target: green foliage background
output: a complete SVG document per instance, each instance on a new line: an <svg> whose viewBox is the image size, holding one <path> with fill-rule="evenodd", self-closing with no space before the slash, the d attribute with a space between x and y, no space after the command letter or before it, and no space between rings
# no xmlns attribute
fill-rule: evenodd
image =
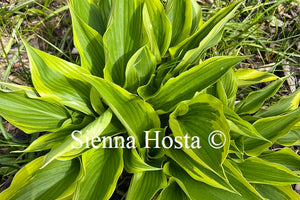
<svg viewBox="0 0 300 200"><path fill-rule="evenodd" d="M128 199L250 199L296 199L300 197L290 186L300 182L299 172L300 158L289 146L299 145L300 115L299 104L300 98L299 89L278 101L265 109L261 109L265 102L277 93L282 85L290 77L279 77L273 73L260 71L249 68L236 68L237 64L250 56L240 56L233 39L233 33L236 29L228 22L235 14L239 8L248 9L243 1L237 1L222 9L205 20L201 8L194 0L172 0L162 3L158 0L117 0L87 1L71 0L69 6L72 22L74 44L80 55L80 65L62 59L32 47L23 39L29 57L32 87L1 82L0 101L0 113L2 117L18 128L29 134L44 132L22 152L41 152L38 157L19 170L9 188L0 194L0 199L110 199L119 186L118 181L125 175L131 178L129 188L122 197ZM74 142L70 135L73 130L82 130L81 140L98 136L133 136L137 142L137 149L98 149L72 148ZM180 149L144 148L144 131L149 131L153 137L156 131L160 131L160 137L167 136L174 138L186 135L200 137L202 149L184 148ZM226 138L224 148L212 149L207 140L209 133L216 130L222 131ZM237 92L250 85L268 83L265 87L244 94L244 99ZM286 147L278 151L269 150L275 143ZM217 50L229 55L222 56L211 50L219 43ZM231 40L226 40L225 34L231 34ZM238 45L245 44L243 39Z"/></svg>

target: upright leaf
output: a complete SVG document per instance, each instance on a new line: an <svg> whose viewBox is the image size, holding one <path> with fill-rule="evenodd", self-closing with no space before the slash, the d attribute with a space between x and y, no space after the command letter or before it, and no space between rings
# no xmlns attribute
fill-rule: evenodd
<svg viewBox="0 0 300 200"><path fill-rule="evenodd" d="M232 16L235 10L235 8L231 13L227 15L212 27L209 27L209 26L208 22L202 26L201 27L199 31L201 34L197 36L197 42L199 42L199 44L197 48L189 50L186 52L181 61L172 72L172 76L176 76L177 75L188 67L193 66L199 63L199 62L206 50L214 46L221 40L223 33L224 27L228 21ZM172 47L170 50L171 54L172 52ZM181 44L177 45L180 46Z"/></svg>
<svg viewBox="0 0 300 200"><path fill-rule="evenodd" d="M138 49L142 47L145 42L142 18L142 7L143 5L141 0L133 0L129 1L123 0L116 0L112 9L111 17L109 22L109 26L104 35L103 41L105 46L106 64L104 71L104 75L105 79L112 81L119 85L123 85L125 81L125 68L128 62L131 57Z"/></svg>
<svg viewBox="0 0 300 200"><path fill-rule="evenodd" d="M135 53L130 59L127 64L126 69L125 75L126 77L124 88L131 92L135 93L138 87L146 84L149 80L151 76L154 72L156 67L156 59L147 46L144 46Z"/></svg>
<svg viewBox="0 0 300 200"><path fill-rule="evenodd" d="M161 57L163 57L168 49L170 43L171 37L171 25L165 13L164 8L160 1L158 0L146 0L145 3L143 10L143 20L146 32L149 39L150 47L151 51L153 52L155 56L157 61L160 63L161 61Z"/></svg>
<svg viewBox="0 0 300 200"><path fill-rule="evenodd" d="M192 10L191 1L189 0L168 0L167 3L166 8L166 12L172 26L172 33L171 42L170 46L174 46L189 36L191 30L193 17L192 14Z"/></svg>
<svg viewBox="0 0 300 200"><path fill-rule="evenodd" d="M228 16L232 16L235 11L240 3L242 1L238 1L233 3L227 7L221 10L215 15L208 20L204 25L202 25L200 29L192 35L177 45L169 49L171 56L175 58L183 58L187 51L188 51L197 47L202 39L207 36L214 27L222 20Z"/></svg>
<svg viewBox="0 0 300 200"><path fill-rule="evenodd" d="M192 19L192 25L190 35L191 35L197 31L198 31L198 30L202 24L203 23L202 18L202 12L201 7L198 3L197 1L192 0L191 3L193 16Z"/></svg>
<svg viewBox="0 0 300 200"><path fill-rule="evenodd" d="M254 138L267 141L254 127L253 125L248 122L244 120L237 114L232 110L226 106L224 108L224 113L227 120L230 126L230 130L233 137L233 138L241 136L245 136L247 137Z"/></svg>
<svg viewBox="0 0 300 200"><path fill-rule="evenodd" d="M83 22L95 30L100 34L103 35L105 31L107 26L109 13L108 11L111 5L111 0L102 0L99 2L100 6L97 6L94 2L85 0L71 0L71 6L73 7L74 11L79 17Z"/></svg>
<svg viewBox="0 0 300 200"><path fill-rule="evenodd" d="M103 71L105 64L105 59L102 36L96 31L89 26L83 21L80 19L72 6L70 6L72 21L74 40L74 44L80 55L81 61L81 67L82 67L90 71L94 75L98 76L103 77Z"/></svg>
<svg viewBox="0 0 300 200"><path fill-rule="evenodd" d="M132 173L139 173L145 171L152 171L161 170L161 168L157 168L150 165L145 162L138 153L136 149L134 148L132 149L125 149L124 152L124 167L127 172Z"/></svg>
<svg viewBox="0 0 300 200"><path fill-rule="evenodd" d="M234 73L233 69L229 69L226 74L222 77L220 81L221 81L223 87L227 97L227 106L232 109L234 108L235 101L236 99L236 95L238 88L237 79Z"/></svg>

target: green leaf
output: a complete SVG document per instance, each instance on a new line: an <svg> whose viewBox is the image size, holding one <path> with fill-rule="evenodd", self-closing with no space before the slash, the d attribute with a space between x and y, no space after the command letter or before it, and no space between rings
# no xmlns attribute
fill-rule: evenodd
<svg viewBox="0 0 300 200"><path fill-rule="evenodd" d="M295 200L300 198L299 194L298 194L293 190L291 186L279 186L260 184L255 184L255 187L256 189L261 195L270 200Z"/></svg>
<svg viewBox="0 0 300 200"><path fill-rule="evenodd" d="M189 50L186 52L181 61L171 73L171 76L176 76L187 68L191 66L197 65L202 57L206 50L214 46L221 40L223 33L224 27L228 21L232 16L234 12L232 12L226 16L211 28L207 23L200 27L199 33L200 31L202 35L198 35L199 46L197 48ZM171 54L172 52L172 47L170 50Z"/></svg>
<svg viewBox="0 0 300 200"><path fill-rule="evenodd" d="M299 127L295 127L290 130L287 134L279 138L279 139L275 142L280 144L284 146L300 145L300 127L298 126Z"/></svg>
<svg viewBox="0 0 300 200"><path fill-rule="evenodd" d="M276 163L280 164L288 168L293 171L297 171L300 172L300 157L294 151L289 148L284 148L280 150L275 152L266 153L259 156L259 158L260 158L269 162Z"/></svg>
<svg viewBox="0 0 300 200"><path fill-rule="evenodd" d="M183 141L182 149L191 157L202 165L213 171L220 176L224 177L222 165L228 153L230 137L229 132L229 127L224 116L222 103L219 100L212 96L207 94L199 94L189 101L181 102L170 116L169 124L174 136L176 136L184 138L186 135L192 139ZM201 140L201 148L198 148L195 138ZM221 145L216 147L212 146L212 142ZM216 141L211 141L210 135L213 134L213 137ZM219 134L214 134L212 133L217 130Z"/></svg>
<svg viewBox="0 0 300 200"><path fill-rule="evenodd" d="M263 137L254 127L253 125L248 122L244 120L237 114L232 110L226 106L224 106L224 113L227 120L230 126L230 130L232 134L233 137L245 136L247 137L254 138L262 140L269 141Z"/></svg>
<svg viewBox="0 0 300 200"><path fill-rule="evenodd" d="M209 94L216 97L217 98L224 104L222 105L226 105L228 104L227 101L227 96L224 89L222 82L220 80L218 81L217 82L206 89L205 93Z"/></svg>
<svg viewBox="0 0 300 200"><path fill-rule="evenodd" d="M20 200L29 199L41 199L54 200L62 198L71 195L75 187L77 180L80 174L80 164L78 159L67 161L59 161L55 160L45 168L41 169L42 164L44 157L40 157L29 163L18 172L14 178L11 186L0 194L0 199Z"/></svg>
<svg viewBox="0 0 300 200"><path fill-rule="evenodd" d="M192 10L191 1L189 0L168 0L167 3L166 8L166 12L172 26L172 33L171 42L170 46L174 46L189 36L191 30L193 17L192 14Z"/></svg>
<svg viewBox="0 0 300 200"><path fill-rule="evenodd" d="M290 111L292 111L298 108L299 107L300 97L300 88L295 91L295 92L288 96L281 99L276 103L270 106L266 109L265 110L261 110L254 116L257 117L261 117L261 118L274 116L278 115L285 114Z"/></svg>
<svg viewBox="0 0 300 200"><path fill-rule="evenodd" d="M192 25L190 35L194 34L197 30L198 31L203 22L202 19L202 13L201 6L199 5L197 1L193 1L193 0L191 2L193 16L192 19Z"/></svg>
<svg viewBox="0 0 300 200"><path fill-rule="evenodd" d="M54 133L50 133L45 135L43 135L39 137L34 141L24 150L22 151L26 152L30 152L41 151L45 150L50 149L54 146L59 144L67 137L67 133L63 134L59 134L55 132Z"/></svg>
<svg viewBox="0 0 300 200"><path fill-rule="evenodd" d="M31 99L25 94L21 91L17 92L4 92L0 91L0 115L3 117L13 125L27 133L30 133L46 131L55 131L70 117L66 109L63 107L53 104L37 99Z"/></svg>
<svg viewBox="0 0 300 200"><path fill-rule="evenodd" d="M284 81L283 79L278 79L269 85L264 88L257 91L252 92L241 102L236 106L236 113L240 114L238 115L247 114L251 114L255 112L260 109L260 108L263 104L265 100L273 96L278 90Z"/></svg>
<svg viewBox="0 0 300 200"><path fill-rule="evenodd" d="M220 82L221 80L222 85L227 97L227 106L232 109L234 108L234 106L236 99L236 95L238 88L237 79L234 73L234 71L233 69L229 69L226 74L223 77L222 76Z"/></svg>
<svg viewBox="0 0 300 200"><path fill-rule="evenodd" d="M100 115L105 112L105 108L102 102L101 97L98 91L98 90L93 87L92 86L90 94L90 98L91 104L95 112L96 112Z"/></svg>
<svg viewBox="0 0 300 200"><path fill-rule="evenodd" d="M147 46L144 46L135 53L130 59L127 64L126 69L125 75L126 77L124 88L131 92L135 93L138 87L146 84L149 80L151 76L154 72L156 67L156 61L154 56L151 52Z"/></svg>
<svg viewBox="0 0 300 200"><path fill-rule="evenodd" d="M199 30L189 37L177 45L169 49L170 53L173 58L181 58L190 50L196 48L205 37L210 34L210 32L214 27L218 25L218 23L224 19L224 18L231 17L234 13L238 7L241 1L238 1L233 3L227 7L221 10L215 15L209 19L206 23L201 26Z"/></svg>
<svg viewBox="0 0 300 200"><path fill-rule="evenodd" d="M124 149L124 166L125 170L129 173L138 173L146 171L152 171L161 170L161 168L157 168L150 165L145 162L140 156L135 148L131 149Z"/></svg>
<svg viewBox="0 0 300 200"><path fill-rule="evenodd" d="M254 69L247 69L239 68L235 73L238 82L238 86L244 86L256 84L264 82L272 81L277 79L280 77L278 77L272 73L258 71Z"/></svg>
<svg viewBox="0 0 300 200"><path fill-rule="evenodd" d="M4 87L4 89L2 88L0 88L0 90L4 92L17 91L24 91L28 97L34 99L38 99L40 98L37 92L34 88L26 86L20 85L9 83L4 82L0 82L0 85Z"/></svg>
<svg viewBox="0 0 300 200"><path fill-rule="evenodd" d="M74 44L80 55L81 61L81 66L86 69L90 71L94 75L98 76L103 77L103 71L105 64L105 57L103 45L103 40L101 35L97 31L93 29L81 20L75 12L73 7L70 6L72 21L74 40Z"/></svg>
<svg viewBox="0 0 300 200"><path fill-rule="evenodd" d="M81 130L74 130L74 132L70 132L69 134L63 142L59 145L52 148L50 152L46 155L43 166L44 167L50 163L52 161L58 157L64 155L75 155L83 151L84 151L84 149L89 147L89 145L86 145L86 137L90 138L89 139L88 141L92 140L92 138L98 136L107 134L105 130L108 129L109 131L109 126L112 118L112 114L110 110L107 110L106 112ZM80 140L81 142L77 141Z"/></svg>
<svg viewBox="0 0 300 200"><path fill-rule="evenodd" d="M85 0L71 0L70 4L74 11L80 18L83 22L95 30L102 35L103 35L106 30L107 24L108 22L109 12L111 5L111 0L103 0L99 1L100 5L98 6L93 2Z"/></svg>
<svg viewBox="0 0 300 200"><path fill-rule="evenodd" d="M164 8L160 1L158 0L146 0L145 3L143 10L143 19L144 25L147 35L149 39L150 47L151 50L154 54L158 63L162 62L161 61L161 57L163 57L167 51L170 43L171 37L171 25L165 13Z"/></svg>
<svg viewBox="0 0 300 200"><path fill-rule="evenodd" d="M166 84L161 87L158 92L146 100L157 110L162 110L162 112L166 112L170 111L175 107L178 102L192 98L197 91L201 91L207 87L214 83L221 77L233 66L247 57L236 57L228 56L226 57L217 57L211 58L185 72L182 73L178 76L167 81Z"/></svg>
<svg viewBox="0 0 300 200"><path fill-rule="evenodd" d="M167 186L167 187L164 188L158 198L158 200L189 200L188 196L187 196L174 180L171 177Z"/></svg>
<svg viewBox="0 0 300 200"><path fill-rule="evenodd" d="M244 200L244 198L239 195L235 193L232 193L228 191L213 187L199 181L197 181L190 177L185 171L175 164L173 163L167 163L164 167L164 172L168 175L172 177L186 194L190 199L195 200L211 199L216 200Z"/></svg>
<svg viewBox="0 0 300 200"><path fill-rule="evenodd" d="M93 114L92 111L89 98L90 88L91 88L90 84L82 80L82 74L88 74L88 71L76 65L63 60L57 57L53 56L41 51L34 48L25 43L29 58L32 77L33 84L35 88L41 97L46 100L51 102L56 101L62 104L82 112L86 114Z"/></svg>
<svg viewBox="0 0 300 200"><path fill-rule="evenodd" d="M108 81L100 78L86 75L85 78L87 80L97 89L101 96L104 102L109 106L116 116L127 130L129 135L133 136L136 140L136 144L139 148L139 145L144 145L144 132L153 128L160 128L160 121L158 115L150 105L137 96L130 93L124 89L119 86Z"/></svg>
<svg viewBox="0 0 300 200"><path fill-rule="evenodd" d="M134 174L131 181L126 198L128 200L139 200L152 199L158 190L163 188L167 185L167 181L165 176L161 169L158 171L148 171L137 173Z"/></svg>
<svg viewBox="0 0 300 200"><path fill-rule="evenodd" d="M230 160L226 160L224 163L224 167L226 174L227 177L230 183L243 198L248 200L252 200L256 199L258 200L262 200L264 199L255 189L243 176L237 168L232 165L229 161Z"/></svg>
<svg viewBox="0 0 300 200"><path fill-rule="evenodd" d="M119 85L123 85L125 81L125 68L129 60L133 54L145 44L144 31L143 33L142 10L143 5L141 0L134 0L130 1L122 0L118 0L114 2L114 3L108 28L104 35L103 40L105 46L106 64L104 71L104 75L105 79L112 81Z"/></svg>
<svg viewBox="0 0 300 200"><path fill-rule="evenodd" d="M281 116L272 117L260 119L256 121L253 125L256 130L265 138L272 142L273 143L275 143L277 139L284 135L288 133L295 124L300 121L300 110L299 108L294 111L288 114ZM258 140L250 138L246 138L245 141L245 152L249 155L258 155L262 152L268 147L271 145L267 142L262 140Z"/></svg>
<svg viewBox="0 0 300 200"><path fill-rule="evenodd" d="M187 154L181 149L174 149L173 148L166 150L166 152L167 156L171 158L182 168L194 179L205 183L211 186L233 192L234 190L227 180L224 179L219 176L194 160Z"/></svg>
<svg viewBox="0 0 300 200"><path fill-rule="evenodd" d="M285 185L299 183L300 181L300 177L287 168L279 164L269 162L256 157L250 157L243 162L241 163L237 163L238 168L240 169L243 175L249 182L254 183L270 184L277 185Z"/></svg>
<svg viewBox="0 0 300 200"><path fill-rule="evenodd" d="M35 140L24 150L21 152L28 152L41 151L45 150L50 149L55 146L58 145L63 142L70 133L75 130L80 130L91 122L94 118L87 116L84 118L80 124L69 124L65 123L55 132L50 133L43 135L39 137Z"/></svg>
<svg viewBox="0 0 300 200"><path fill-rule="evenodd" d="M121 174L123 170L122 150L121 148L111 149L107 149L102 148L98 149L92 149L82 154L82 163L84 170L84 175L81 181L77 185L73 199L78 200L86 200L95 199L108 200L113 193L116 187L118 179Z"/></svg>

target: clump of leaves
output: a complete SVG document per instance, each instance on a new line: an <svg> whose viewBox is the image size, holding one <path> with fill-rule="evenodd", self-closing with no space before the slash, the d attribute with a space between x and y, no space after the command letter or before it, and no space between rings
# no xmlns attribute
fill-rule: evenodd
<svg viewBox="0 0 300 200"><path fill-rule="evenodd" d="M75 45L81 55L81 67L33 48L25 42L30 61L33 88L1 82L3 88L0 93L0 114L11 123L27 133L46 132L31 144L24 152L45 151L45 155L34 160L21 169L16 175L10 187L0 194L0 199L109 199L117 188L118 180L124 170L132 175L129 188L125 195L127 199L196 199L296 199L300 197L292 190L291 184L299 183L300 159L290 148L284 148L276 153L267 149L276 143L287 146L299 143L300 118L299 99L299 90L264 110L260 109L266 100L276 93L285 80L270 73L261 72L251 69L234 69L235 65L247 57L233 56L212 57L206 60L201 59L206 50L215 45L221 40L225 25L242 3L238 1L220 11L206 22L202 21L200 8L194 0L168 0L165 7L159 0L115 0L92 1L70 0ZM122 141L115 139L117 148L104 148L105 142L99 142L98 137L117 137L134 138L137 148L122 148ZM238 87L271 81L269 85L262 89L252 92L239 103L235 104ZM200 138L201 148L192 148L196 141L188 141L185 146L176 141L187 136ZM152 140L148 148L144 148L147 144L146 136L158 139L159 144ZM71 134L77 132L77 141ZM210 133L217 133L210 139ZM178 145L172 146L172 141Z"/></svg>

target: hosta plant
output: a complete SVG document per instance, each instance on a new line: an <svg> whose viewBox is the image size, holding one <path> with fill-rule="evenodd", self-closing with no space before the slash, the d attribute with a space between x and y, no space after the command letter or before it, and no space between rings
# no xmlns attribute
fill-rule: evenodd
<svg viewBox="0 0 300 200"><path fill-rule="evenodd" d="M235 69L236 65L247 57L238 56L238 50L235 55L219 56L206 56L206 50L216 45L222 38L224 28L237 9L243 6L243 2L238 1L221 10L207 21L202 20L200 6L193 0L170 0L162 2L157 0L71 0L69 5L71 14L74 37L74 43L80 54L81 62L79 66L48 54L32 47L23 39L29 57L33 88L1 82L0 103L0 115L15 126L29 134L39 132L40 136L24 152L44 151L44 156L37 158L23 167L15 176L10 187L0 194L0 199L28 199L47 200L56 199L101 200L110 199L126 179L130 184L122 199L135 200L160 199L196 200L205 199L221 200L250 199L299 199L298 194L294 192L291 186L300 182L300 158L288 146L299 145L300 123L300 110L298 106L300 98L300 89L275 103L264 103L277 92L285 80L273 74L252 69ZM238 89L260 83L267 86L242 96L236 94ZM275 143L286 147L274 152L270 149Z"/></svg>

